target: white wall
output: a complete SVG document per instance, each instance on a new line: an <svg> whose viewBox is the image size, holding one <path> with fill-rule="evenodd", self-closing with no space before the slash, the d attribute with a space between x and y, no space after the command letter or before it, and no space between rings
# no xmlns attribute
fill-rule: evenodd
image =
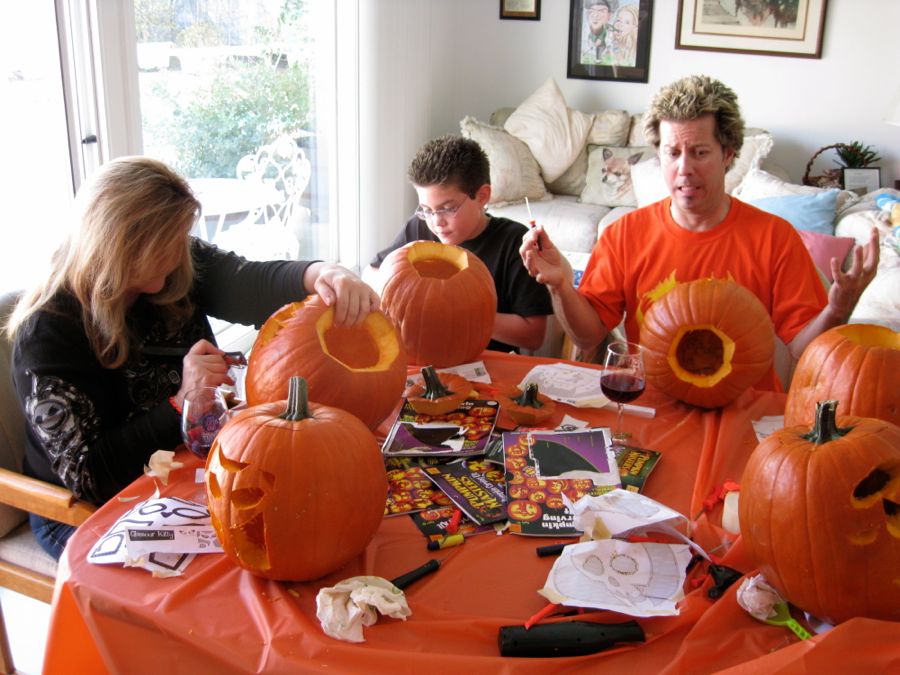
<svg viewBox="0 0 900 675"><path fill-rule="evenodd" d="M371 54L371 62L361 64L372 79L360 112L366 124L362 138L372 142L362 167L363 205L372 205L372 226L362 244L362 258L365 262L378 247L388 244L411 212L416 197L405 179L406 167L418 147L433 136L457 131L460 118L471 114L485 121L497 107L518 105L548 77L555 78L571 106L586 111L614 108L640 113L658 88L686 74L703 73L720 79L737 91L747 126L766 128L776 137L770 159L786 169L794 181L800 182L809 158L824 145L858 140L874 146L881 155L882 185L891 185L900 175L900 128L881 121L900 86L896 68L900 61L900 3L896 0L829 0L821 59L749 55L674 49L677 1L655 0L648 84L566 79L569 0L542 0L541 21L499 20L499 0L359 0L370 9L361 30L369 35L360 54ZM830 152L816 163L814 174L833 166Z"/></svg>

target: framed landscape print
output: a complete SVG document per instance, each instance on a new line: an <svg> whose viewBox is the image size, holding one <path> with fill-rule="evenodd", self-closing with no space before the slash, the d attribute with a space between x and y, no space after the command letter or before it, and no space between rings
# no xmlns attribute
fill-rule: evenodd
<svg viewBox="0 0 900 675"><path fill-rule="evenodd" d="M767 55L814 58L821 58L827 0L679 0L675 48Z"/></svg>
<svg viewBox="0 0 900 675"><path fill-rule="evenodd" d="M541 0L500 0L500 19L540 20L540 8Z"/></svg>
<svg viewBox="0 0 900 675"><path fill-rule="evenodd" d="M647 82L649 73L650 46L653 0L570 0L567 77L579 79L608 80L628 82Z"/></svg>

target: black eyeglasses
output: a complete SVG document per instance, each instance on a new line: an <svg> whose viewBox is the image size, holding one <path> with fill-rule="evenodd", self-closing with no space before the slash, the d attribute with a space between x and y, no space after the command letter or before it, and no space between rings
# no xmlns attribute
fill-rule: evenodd
<svg viewBox="0 0 900 675"><path fill-rule="evenodd" d="M435 218L443 218L450 219L455 215L470 197L466 195L466 198L458 205L454 207L449 207L433 210L426 207L420 206L416 209L415 214L417 217L423 220L428 221Z"/></svg>

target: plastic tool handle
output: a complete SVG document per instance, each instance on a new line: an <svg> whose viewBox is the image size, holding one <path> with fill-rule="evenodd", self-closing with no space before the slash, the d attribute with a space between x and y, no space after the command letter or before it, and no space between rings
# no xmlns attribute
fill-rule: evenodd
<svg viewBox="0 0 900 675"><path fill-rule="evenodd" d="M440 565L439 560L433 559L419 567L392 580L391 583L398 588L402 590L420 578L438 569Z"/></svg>
<svg viewBox="0 0 900 675"><path fill-rule="evenodd" d="M615 624L608 624L579 621L535 625L526 631L525 626L505 626L500 628L498 640L501 656L524 657L540 657L571 656L591 654L605 650L620 642L642 642L646 639L643 630L637 622L631 621Z"/></svg>

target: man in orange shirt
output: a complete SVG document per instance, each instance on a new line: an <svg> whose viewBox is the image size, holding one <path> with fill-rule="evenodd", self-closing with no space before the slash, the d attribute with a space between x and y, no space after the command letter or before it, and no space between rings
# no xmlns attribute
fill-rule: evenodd
<svg viewBox="0 0 900 675"><path fill-rule="evenodd" d="M627 339L638 342L641 321L652 303L678 282L711 277L733 279L753 292L767 308L778 334L795 360L814 337L831 327L845 323L864 289L875 275L878 262L878 236L876 230L865 247L856 247L850 269L842 273L838 259L830 260L834 282L826 293L815 267L798 234L787 221L737 200L724 191L724 176L742 146L744 125L734 92L720 82L705 76L690 76L667 86L655 97L644 120L644 134L657 149L670 197L627 214L604 230L596 244L578 289L573 288L571 267L540 226L527 232L519 252L530 274L549 288L555 315L575 345L584 350L593 349L624 317ZM759 386L777 389L773 372Z"/></svg>

